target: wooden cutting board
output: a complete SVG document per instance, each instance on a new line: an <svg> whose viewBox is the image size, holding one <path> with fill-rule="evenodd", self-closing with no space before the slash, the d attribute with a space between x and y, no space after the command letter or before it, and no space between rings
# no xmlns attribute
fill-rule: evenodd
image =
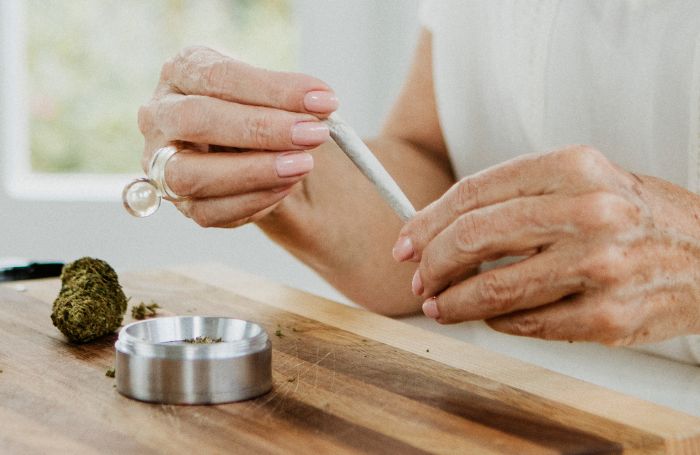
<svg viewBox="0 0 700 455"><path fill-rule="evenodd" d="M177 406L146 404L120 396L104 372L113 364L115 335L90 345L69 345L49 321L50 308L59 288L58 280L25 281L26 290L19 292L15 283L0 286L0 453L357 453L659 453L700 453L700 419L620 394L380 316L325 300L217 265L205 265L122 275L122 283L132 303L155 300L170 314L222 315L247 319L263 324L272 338L274 387L271 393L250 401L214 406Z"/></svg>

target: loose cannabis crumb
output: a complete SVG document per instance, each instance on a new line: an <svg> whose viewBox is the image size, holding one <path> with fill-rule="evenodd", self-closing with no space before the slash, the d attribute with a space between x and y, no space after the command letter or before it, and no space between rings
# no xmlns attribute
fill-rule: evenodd
<svg viewBox="0 0 700 455"><path fill-rule="evenodd" d="M429 353L431 351L428 349L426 349L426 353Z"/></svg>
<svg viewBox="0 0 700 455"><path fill-rule="evenodd" d="M105 376L112 378L115 378L115 369L113 366L106 371Z"/></svg>
<svg viewBox="0 0 700 455"><path fill-rule="evenodd" d="M85 343L112 333L120 327L127 308L127 299L118 281L117 273L104 261L88 257L84 257L64 266L61 274L62 286L59 294L54 302L51 317L53 323L72 343Z"/></svg>
<svg viewBox="0 0 700 455"><path fill-rule="evenodd" d="M149 305L142 302L138 305L132 306L131 314L134 319L141 320L148 318L153 317L157 315L157 309L162 308L156 302L152 301Z"/></svg>
<svg viewBox="0 0 700 455"><path fill-rule="evenodd" d="M288 381L286 382L293 383L295 380L295 378L290 378L286 380Z"/></svg>
<svg viewBox="0 0 700 455"><path fill-rule="evenodd" d="M275 335L278 337L283 337L284 335L280 329L278 329L275 331Z"/></svg>
<svg viewBox="0 0 700 455"><path fill-rule="evenodd" d="M197 344L211 344L223 342L221 337L217 338L212 338L208 336L198 336L198 337L182 340L186 343Z"/></svg>
<svg viewBox="0 0 700 455"><path fill-rule="evenodd" d="M292 330L294 332L299 332L299 330L295 327L293 327Z"/></svg>

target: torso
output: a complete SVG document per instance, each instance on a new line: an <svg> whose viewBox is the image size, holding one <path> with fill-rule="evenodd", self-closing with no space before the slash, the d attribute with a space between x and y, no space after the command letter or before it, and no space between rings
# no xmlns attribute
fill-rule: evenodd
<svg viewBox="0 0 700 455"><path fill-rule="evenodd" d="M434 81L441 124L456 175L462 177L526 152L542 152L570 144L584 143L600 149L613 161L630 171L656 176L697 191L700 178L699 160L700 150L700 45L700 2L692 0L606 1L568 1L548 0L532 1L503 0L462 2L441 1L432 3L428 21L432 26Z"/></svg>

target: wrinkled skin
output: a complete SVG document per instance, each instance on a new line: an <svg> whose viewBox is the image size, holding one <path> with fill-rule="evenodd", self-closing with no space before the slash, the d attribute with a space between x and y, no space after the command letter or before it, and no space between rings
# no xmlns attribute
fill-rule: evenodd
<svg viewBox="0 0 700 455"><path fill-rule="evenodd" d="M235 227L261 219L272 211L290 192L293 185L301 181L313 166L313 159L305 151L318 146L329 138L328 128L320 120L336 109L337 101L331 89L322 81L303 74L273 72L251 66L205 47L189 47L163 65L160 80L152 99L139 110L139 127L145 139L145 149L141 164L146 169L153 153L159 148L173 143L181 151L169 160L165 176L169 186L178 195L187 199L174 204L182 213L203 227ZM278 172L277 162L292 155L306 159L307 167L294 172ZM293 130L300 125L312 130L313 134L299 135ZM318 98L323 98L326 102L319 107ZM319 112L311 112L307 107L319 108Z"/></svg>
<svg viewBox="0 0 700 455"><path fill-rule="evenodd" d="M412 264L397 265L388 252L402 224L373 187L330 139L327 126L321 121L337 109L339 102L331 87L318 79L306 74L272 71L254 67L205 47L187 47L163 65L158 85L151 99L139 110L139 126L146 140L142 161L145 168L156 149L171 144L179 149L165 167L165 180L173 191L187 200L175 202L178 209L202 227L231 228L254 222L265 234L322 276L351 299L371 310L392 315L416 312L421 303L404 283L409 280L414 268ZM405 191L416 207L422 207L442 195L454 182L440 130L433 97L429 34L423 32L407 82L381 133L367 144Z"/></svg>
<svg viewBox="0 0 700 455"><path fill-rule="evenodd" d="M673 220L663 219L664 211L650 205L647 193L653 191L642 179L613 165L598 151L589 147L577 146L545 154L525 155L459 181L442 197L423 210L401 229L399 243L410 239L412 253L397 258L420 263L413 280L413 292L425 299L424 312L441 323L486 319L492 328L506 333L558 340L586 340L621 345L659 340L681 334L698 333L700 326L700 241L673 227ZM525 256L520 261L481 273L476 272L479 265L505 256Z"/></svg>
<svg viewBox="0 0 700 455"><path fill-rule="evenodd" d="M378 137L367 143L418 209L429 206L405 227L328 137L321 121L338 107L331 88L318 79L302 74L273 72L255 68L206 48L187 48L164 65L154 97L139 111L139 126L145 138L144 167L156 149L170 143L183 150L171 159L164 175L169 186L187 200L175 203L180 211L203 227L234 227L251 222L355 302L386 315L414 313L427 297L438 296L422 306L425 313L443 323L485 318L497 331L555 339L592 340L621 345L699 332L697 278L700 231L700 197L670 183L647 176L635 176L611 164L599 151L585 147L573 147L548 154L524 156L455 183L437 112L434 91L430 32L422 29L411 70L402 91ZM519 263L476 275L482 262L515 254L527 257ZM393 256L404 262L397 265L387 253L399 237ZM419 270L413 279L418 297L412 294L410 283L419 262ZM296 125L303 125L307 134L297 134ZM291 158L306 164L288 166ZM404 256L407 238L411 252Z"/></svg>

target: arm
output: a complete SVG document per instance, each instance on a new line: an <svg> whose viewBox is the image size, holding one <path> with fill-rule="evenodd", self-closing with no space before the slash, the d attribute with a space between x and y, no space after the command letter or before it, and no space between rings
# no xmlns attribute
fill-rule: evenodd
<svg viewBox="0 0 700 455"><path fill-rule="evenodd" d="M409 283L416 266L396 263L391 259L391 248L402 223L364 177L333 143L326 143L314 152L315 169L271 214L257 223L269 236L311 267L352 300L372 310L386 314L401 314L416 311L422 302L411 294ZM423 30L408 79L379 137L369 141L368 145L418 209L440 196L454 182L438 120L433 91L431 61L430 34Z"/></svg>
<svg viewBox="0 0 700 455"><path fill-rule="evenodd" d="M170 188L185 200L175 202L177 209L203 227L234 227L254 221L272 238L314 269L352 299L370 309L388 314L400 314L418 310L419 302L405 282L415 267L407 264L400 265L391 261L391 244L402 224L369 183L329 139L328 127L321 121L337 108L337 100L331 88L322 81L304 74L273 72L253 67L207 48L193 47L184 50L163 66L160 80L152 99L139 110L139 126L146 140L142 163L148 163L153 152L167 143L174 145L180 150L166 164L165 179ZM453 181L438 122L432 88L430 35L423 31L409 78L383 132L369 145L418 208L437 198Z"/></svg>

